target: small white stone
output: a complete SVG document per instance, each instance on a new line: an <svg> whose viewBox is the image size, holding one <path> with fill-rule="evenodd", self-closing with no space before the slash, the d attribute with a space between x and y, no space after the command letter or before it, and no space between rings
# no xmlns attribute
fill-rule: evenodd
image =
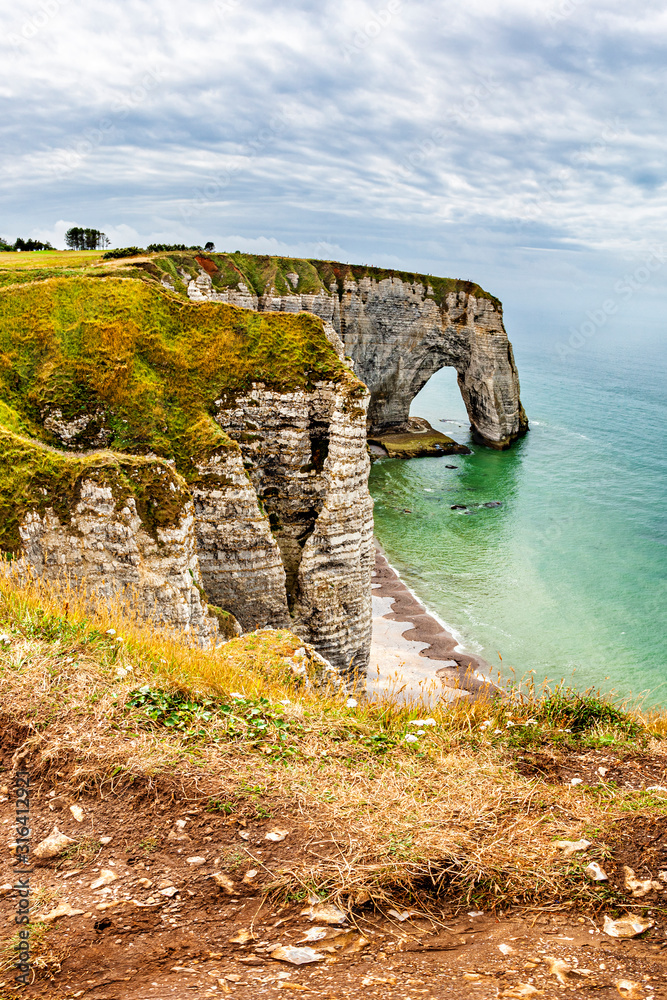
<svg viewBox="0 0 667 1000"><path fill-rule="evenodd" d="M47 859L56 857L71 845L75 843L73 839L62 833L61 834L56 825L50 835L37 845L33 853L36 858Z"/></svg>
<svg viewBox="0 0 667 1000"><path fill-rule="evenodd" d="M72 804L70 807L70 811L73 816L78 823L84 822L85 815L84 811L80 806L76 804Z"/></svg>
<svg viewBox="0 0 667 1000"><path fill-rule="evenodd" d="M97 879L91 883L91 888L93 890L110 885L113 882L117 880L117 875L112 871L103 869Z"/></svg>
<svg viewBox="0 0 667 1000"><path fill-rule="evenodd" d="M206 858L199 856L194 856L186 859L187 863L192 866L200 866L206 864Z"/></svg>
<svg viewBox="0 0 667 1000"><path fill-rule="evenodd" d="M277 828L266 833L265 838L263 839L278 843L284 841L289 834L289 831L284 829Z"/></svg>

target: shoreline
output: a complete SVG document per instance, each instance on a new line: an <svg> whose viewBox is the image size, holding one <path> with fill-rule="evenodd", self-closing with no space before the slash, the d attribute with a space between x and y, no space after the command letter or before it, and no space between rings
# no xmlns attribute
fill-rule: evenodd
<svg viewBox="0 0 667 1000"><path fill-rule="evenodd" d="M409 695L453 702L465 698L470 701L499 692L499 688L490 680L491 667L484 659L463 649L457 637L427 610L389 562L378 540L374 538L375 550L375 563L372 580L373 614L373 635L367 685L369 693L384 691L401 684L399 693L406 690ZM378 679L374 683L374 670Z"/></svg>

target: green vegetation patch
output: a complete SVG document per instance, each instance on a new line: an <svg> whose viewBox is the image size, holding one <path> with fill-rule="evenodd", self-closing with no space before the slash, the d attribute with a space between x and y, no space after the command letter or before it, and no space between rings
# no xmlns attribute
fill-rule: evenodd
<svg viewBox="0 0 667 1000"><path fill-rule="evenodd" d="M19 527L24 521L27 513L33 511L42 515L51 508L62 523L70 525L73 512L81 499L83 482L88 481L111 490L116 509L120 509L133 497L145 529L157 539L158 529L178 523L190 494L183 480L168 466L159 460L100 451L91 455L79 456L60 452L8 430L0 426L0 548L7 552L17 552L21 546Z"/></svg>
<svg viewBox="0 0 667 1000"><path fill-rule="evenodd" d="M208 273L216 290L237 289L241 283L259 298L273 289L278 295L332 293L342 297L346 281L368 278L378 282L386 279L397 278L411 285L422 285L425 294L441 306L445 304L447 294L460 291L493 302L497 309L502 309L500 301L474 282L460 279L445 278L413 272L360 265L352 265L335 262L238 253L185 253L156 256L152 259L156 267L174 277L175 267L185 272L192 278L196 278L202 269ZM136 263L137 269L145 266L141 263Z"/></svg>
<svg viewBox="0 0 667 1000"><path fill-rule="evenodd" d="M188 738L209 741L216 738L215 722L219 728L217 738L244 740L251 743L262 743L268 736L274 741L285 742L290 734L301 734L303 727L297 723L285 718L284 712L274 706L264 697L247 698L241 695L231 696L229 700L188 695L178 691L170 691L145 685L129 693L126 706L137 709L144 718L144 725L154 725L177 731Z"/></svg>
<svg viewBox="0 0 667 1000"><path fill-rule="evenodd" d="M82 423L73 428L71 444L79 448L106 446L115 451L151 452L172 460L186 477L194 475L194 464L221 448L236 447L212 419L215 401L248 391L255 381L284 392L306 387L317 381L349 382L352 390L360 383L341 363L327 341L319 318L309 314L258 314L219 303L190 303L143 281L112 277L102 281L84 277L58 278L0 291L0 398L15 414L23 430L51 444L61 445L58 424Z"/></svg>

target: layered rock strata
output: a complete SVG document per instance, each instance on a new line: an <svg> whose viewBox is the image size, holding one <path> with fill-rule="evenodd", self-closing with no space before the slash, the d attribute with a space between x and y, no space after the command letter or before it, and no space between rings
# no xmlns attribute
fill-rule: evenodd
<svg viewBox="0 0 667 1000"><path fill-rule="evenodd" d="M429 279L406 281L399 276L346 278L312 293L289 292L281 295L270 285L261 296L251 291L242 280L231 289L216 289L209 274L204 270L187 284L188 297L196 301L225 301L254 311L313 312L332 326L343 340L346 355L353 360L355 371L371 392L368 420L371 434L408 432L410 403L434 373L444 367L454 367L475 440L494 448L505 448L527 431L528 422L520 400L519 378L511 346L504 327L501 303L475 289L458 288L444 294L438 303Z"/></svg>
<svg viewBox="0 0 667 1000"><path fill-rule="evenodd" d="M369 463L366 447L365 426L368 393L359 392L351 399L348 390L323 381L309 390L282 394L256 385L248 395L236 399L232 408L219 401L214 417L238 443L255 493L266 516L266 535L279 552L260 547L268 569L258 578L266 583L261 597L272 624L288 622L293 630L310 640L321 653L348 674L364 674L367 665L371 628L370 576L374 559L372 505L367 486ZM199 529L200 558L205 588L217 602L231 609L243 623L245 612L222 601L226 570L230 563L229 555L214 559ZM281 586L274 586L275 568L280 563L283 574L282 605L275 599ZM231 537L231 549L238 543Z"/></svg>
<svg viewBox="0 0 667 1000"><path fill-rule="evenodd" d="M19 528L23 563L47 579L83 584L89 594L118 600L132 608L141 607L156 621L172 629L191 635L197 644L207 646L219 639L218 620L202 597L203 585L198 563L194 503L182 492L183 485L168 467L160 466L161 472L182 498L181 509L170 526L157 527L152 534L138 512L135 497L120 497L106 475L102 480L93 472L79 481L68 517L60 518L51 506L27 512ZM140 465L137 470L140 477L143 470Z"/></svg>

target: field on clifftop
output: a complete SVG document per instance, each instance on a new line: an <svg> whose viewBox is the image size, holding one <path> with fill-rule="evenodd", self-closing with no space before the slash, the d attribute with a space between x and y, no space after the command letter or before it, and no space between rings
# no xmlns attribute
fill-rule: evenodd
<svg viewBox="0 0 667 1000"><path fill-rule="evenodd" d="M349 701L345 692L318 688L317 668L301 641L287 631L262 630L231 641L214 652L193 651L173 636L143 625L128 607L91 606L74 590L8 574L0 582L0 708L2 718L0 878L3 958L0 997L12 996L16 862L12 856L15 770L30 772L32 849L56 827L72 839L57 857L37 863L31 879L33 983L22 995L47 997L138 998L191 995L191 985L208 995L271 996L283 988L340 998L369 992L381 997L491 995L518 996L519 985L553 996L562 988L552 962L564 963L563 982L579 989L597 984L598 996L618 996L618 981L635 983L633 996L648 996L665 979L661 948L667 923L667 758L663 748L664 720L625 712L598 698L561 691L453 709ZM645 921L646 932L627 944L603 934L604 921L630 912ZM311 964L293 967L272 952L299 943L319 955ZM607 881L592 881L585 869L593 862L605 870ZM567 851L558 842L589 842Z"/></svg>

